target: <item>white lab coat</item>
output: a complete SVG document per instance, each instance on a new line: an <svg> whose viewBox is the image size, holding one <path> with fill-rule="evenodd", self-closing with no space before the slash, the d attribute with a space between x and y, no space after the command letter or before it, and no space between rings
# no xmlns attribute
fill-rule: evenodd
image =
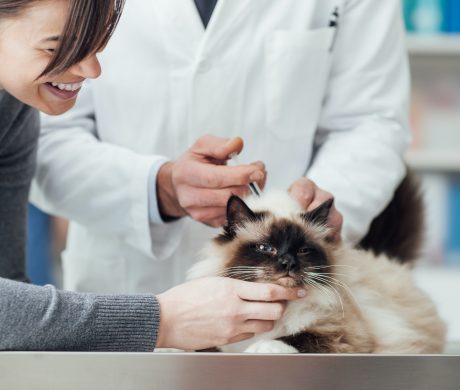
<svg viewBox="0 0 460 390"><path fill-rule="evenodd" d="M72 220L64 261L65 287L74 290L105 292L159 292L182 280L197 251L214 231L188 219L165 225L150 225L148 215L148 174L151 167L162 155L174 160L205 132L226 137L241 135L247 143L241 161L264 160L268 171L268 187L286 188L295 180L306 175L335 196L337 206L344 216L344 237L355 242L364 235L372 219L384 208L405 171L402 157L410 139L407 121L409 80L399 0L219 0L207 30L203 26L192 0L137 0L127 2L119 27L104 53L100 55L103 71L102 78L85 86L75 109L61 117L45 119L40 143L38 172L32 191L32 200L46 210ZM332 53L334 30L327 27L333 8L338 5L340 9L340 25Z"/></svg>

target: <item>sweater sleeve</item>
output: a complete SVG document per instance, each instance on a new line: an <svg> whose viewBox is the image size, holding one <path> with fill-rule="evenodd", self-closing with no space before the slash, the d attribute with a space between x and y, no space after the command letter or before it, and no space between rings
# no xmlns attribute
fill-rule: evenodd
<svg viewBox="0 0 460 390"><path fill-rule="evenodd" d="M0 224L0 277L22 281L26 281L25 270L25 255L27 204L30 185L34 172L39 131L39 117L36 111L3 93L0 97Z"/></svg>
<svg viewBox="0 0 460 390"><path fill-rule="evenodd" d="M39 287L0 278L0 351L83 351L150 352L154 350L160 322L159 303L154 295L97 295L60 291L51 286Z"/></svg>
<svg viewBox="0 0 460 390"><path fill-rule="evenodd" d="M3 92L0 96L0 285L0 350L28 351L32 350L73 351L153 351L159 327L159 303L153 295L95 295L66 292L57 290L52 286L38 287L19 282L25 280L25 248L27 200L31 179L34 172L39 123L37 112ZM14 279L18 281L8 280L3 278Z"/></svg>

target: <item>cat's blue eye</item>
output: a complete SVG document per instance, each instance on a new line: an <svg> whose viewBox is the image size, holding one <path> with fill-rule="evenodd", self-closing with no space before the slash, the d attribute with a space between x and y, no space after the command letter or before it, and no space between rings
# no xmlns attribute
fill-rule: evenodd
<svg viewBox="0 0 460 390"><path fill-rule="evenodd" d="M252 246L259 252L268 254L275 253L276 251L276 249L270 245L269 244L261 243L260 244L256 244Z"/></svg>

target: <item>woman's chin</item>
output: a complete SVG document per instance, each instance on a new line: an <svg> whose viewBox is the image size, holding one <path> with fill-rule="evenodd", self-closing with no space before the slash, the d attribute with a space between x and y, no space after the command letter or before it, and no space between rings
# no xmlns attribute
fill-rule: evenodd
<svg viewBox="0 0 460 390"><path fill-rule="evenodd" d="M49 106L45 108L39 108L39 110L43 113L48 114L46 115L57 116L63 114L72 108L74 104L70 105L67 105L67 107L61 107Z"/></svg>
<svg viewBox="0 0 460 390"><path fill-rule="evenodd" d="M70 98L64 99L56 95L57 94L50 93L49 89L46 85L42 85L40 89L41 89L39 96L40 96L40 101L37 101L36 104L29 104L33 106L33 107L46 114L54 116L60 115L68 111L74 106L76 102L77 94L75 94Z"/></svg>
<svg viewBox="0 0 460 390"><path fill-rule="evenodd" d="M76 100L74 99L73 101L59 102L43 102L43 104L37 105L35 108L44 113L53 116L57 116L63 114L72 108L75 104Z"/></svg>

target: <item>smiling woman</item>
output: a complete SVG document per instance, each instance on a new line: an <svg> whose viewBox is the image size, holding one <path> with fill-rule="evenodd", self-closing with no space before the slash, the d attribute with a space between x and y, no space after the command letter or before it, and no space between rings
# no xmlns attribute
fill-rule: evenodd
<svg viewBox="0 0 460 390"><path fill-rule="evenodd" d="M44 1L32 0L0 0L0 72L0 89L4 89L19 100L49 114L60 114L73 107L77 95L85 79L97 77L100 73L100 67L95 54L106 45L120 17L124 0L48 0Z"/></svg>
<svg viewBox="0 0 460 390"><path fill-rule="evenodd" d="M25 273L25 227L27 201L30 184L34 171L39 128L38 114L35 109L54 114L62 113L72 107L84 80L99 76L100 68L95 53L105 46L118 21L125 0L0 0L0 350L103 350L146 351L153 350L159 323L159 305L154 295L120 296L99 296L58 291L52 286L40 287L29 285Z"/></svg>

